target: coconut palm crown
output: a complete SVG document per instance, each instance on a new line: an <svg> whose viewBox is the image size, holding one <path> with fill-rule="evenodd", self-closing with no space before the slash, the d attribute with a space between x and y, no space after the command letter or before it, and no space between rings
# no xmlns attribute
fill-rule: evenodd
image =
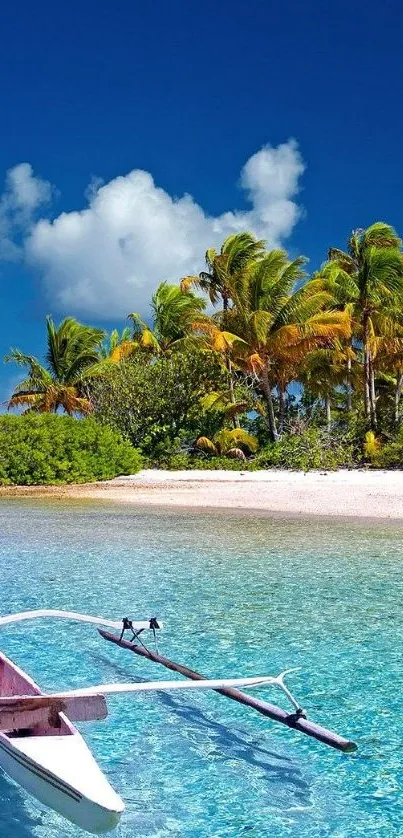
<svg viewBox="0 0 403 838"><path fill-rule="evenodd" d="M135 346L144 349L148 349L156 353L169 350L185 337L193 321L205 309L205 302L189 290L182 290L180 287L163 282L157 289L152 298L151 304L153 319L153 324L150 328L141 318L139 314L135 313L128 315L133 324L133 342Z"/></svg>
<svg viewBox="0 0 403 838"><path fill-rule="evenodd" d="M207 294L212 304L216 305L222 299L224 311L228 308L231 297L231 278L244 269L251 262L259 259L263 256L265 241L256 239L254 235L248 232L243 232L228 236L222 245L219 254L213 247L207 250L205 256L207 271L203 271L197 276L184 277L181 282L181 288L186 291L192 284Z"/></svg>
<svg viewBox="0 0 403 838"><path fill-rule="evenodd" d="M68 414L87 414L91 408L90 402L84 393L84 382L89 372L99 361L99 349L105 334L103 330L82 324L70 317L64 319L57 327L51 317L47 317L46 322L47 350L45 367L34 357L13 348L5 360L13 362L27 369L27 377L16 386L8 403L8 409L21 407L26 412L56 412L61 408Z"/></svg>

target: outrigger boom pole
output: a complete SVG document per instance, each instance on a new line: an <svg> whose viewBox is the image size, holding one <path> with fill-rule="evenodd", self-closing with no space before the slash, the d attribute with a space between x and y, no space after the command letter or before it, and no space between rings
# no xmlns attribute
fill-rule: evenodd
<svg viewBox="0 0 403 838"><path fill-rule="evenodd" d="M307 719L304 713L285 685L282 682L281 687L295 708L295 713L288 713L280 707L256 698L233 687L217 688L216 691L225 696L255 710L265 716L311 737L329 746L346 753L355 751L358 747L355 743ZM98 629L101 637L138 655L153 661L192 680L206 680L205 676L183 665L170 660L157 653L153 652L143 645L139 645L134 642L130 642L108 631ZM272 681L282 680L286 672L277 678Z"/></svg>

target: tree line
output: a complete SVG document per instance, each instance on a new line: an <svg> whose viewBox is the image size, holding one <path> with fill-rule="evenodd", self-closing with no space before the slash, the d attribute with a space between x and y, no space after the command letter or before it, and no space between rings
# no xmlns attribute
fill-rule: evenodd
<svg viewBox="0 0 403 838"><path fill-rule="evenodd" d="M85 415L93 411L96 418L118 424L127 434L137 421L135 443L141 445L141 413L135 419L135 402L144 399L144 382L147 378L150 402L144 407L143 424L148 434L147 417L153 411L152 390L160 403L154 405L156 414L168 415L170 406L164 403L164 391L181 417L175 429L185 442L207 452L254 452L258 442L275 444L305 423L314 422L330 431L333 425L358 423L369 444L382 436L390 438L400 424L400 406L403 384L403 260L401 240L391 225L381 222L352 232L345 250L330 247L327 259L317 272L307 276L305 256L290 260L284 249L266 250L265 243L246 231L227 237L219 251L208 249L205 259L207 267L196 276L183 277L177 284L161 283L151 300L151 317L147 323L136 313L128 314L129 326L108 335L101 329L80 323L69 316L58 327L47 317L47 350L45 363L14 348L6 359L23 367L27 374L14 390L7 406L37 413L64 411L70 415ZM157 373L166 379L166 390L159 391Z"/></svg>

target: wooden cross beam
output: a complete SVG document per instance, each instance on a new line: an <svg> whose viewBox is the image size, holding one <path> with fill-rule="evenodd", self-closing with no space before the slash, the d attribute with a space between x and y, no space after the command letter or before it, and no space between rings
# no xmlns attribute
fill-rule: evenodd
<svg viewBox="0 0 403 838"><path fill-rule="evenodd" d="M105 719L108 713L105 697L101 695L97 695L73 697L66 697L62 699L57 699L44 695L22 697L14 696L0 697L0 731L27 729L45 724L54 727L60 727L61 722L59 714L64 712L71 721L88 721Z"/></svg>

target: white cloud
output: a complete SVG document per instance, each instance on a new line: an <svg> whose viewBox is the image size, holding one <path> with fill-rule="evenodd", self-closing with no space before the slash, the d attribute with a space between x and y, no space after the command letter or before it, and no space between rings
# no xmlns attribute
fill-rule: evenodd
<svg viewBox="0 0 403 838"><path fill-rule="evenodd" d="M104 185L92 187L87 194L88 208L78 212L61 213L53 222L43 218L33 226L26 244L27 259L41 269L50 295L60 309L74 313L103 317L122 316L133 310L147 314L151 293L162 280L176 281L182 276L195 273L202 269L205 250L211 246L219 247L227 235L246 229L267 240L269 246L277 246L290 234L300 215L300 209L293 199L298 191L298 181L305 168L296 142L291 140L275 148L266 145L248 160L241 173L241 186L251 204L251 209L246 211L229 211L215 217L207 215L189 194L175 199L155 184L150 173L140 170L135 170ZM29 196L15 175L13 181L19 194Z"/></svg>
<svg viewBox="0 0 403 838"><path fill-rule="evenodd" d="M50 200L52 189L49 183L34 175L32 167L29 163L21 163L8 171L6 177L6 191L3 199L11 210L27 213L33 213L36 208Z"/></svg>
<svg viewBox="0 0 403 838"><path fill-rule="evenodd" d="M48 182L34 175L32 166L28 163L20 163L6 173L5 189L0 200L0 258L11 260L16 260L23 254L20 245L21 240L32 225L36 212L45 204L49 202L52 194L52 187Z"/></svg>

